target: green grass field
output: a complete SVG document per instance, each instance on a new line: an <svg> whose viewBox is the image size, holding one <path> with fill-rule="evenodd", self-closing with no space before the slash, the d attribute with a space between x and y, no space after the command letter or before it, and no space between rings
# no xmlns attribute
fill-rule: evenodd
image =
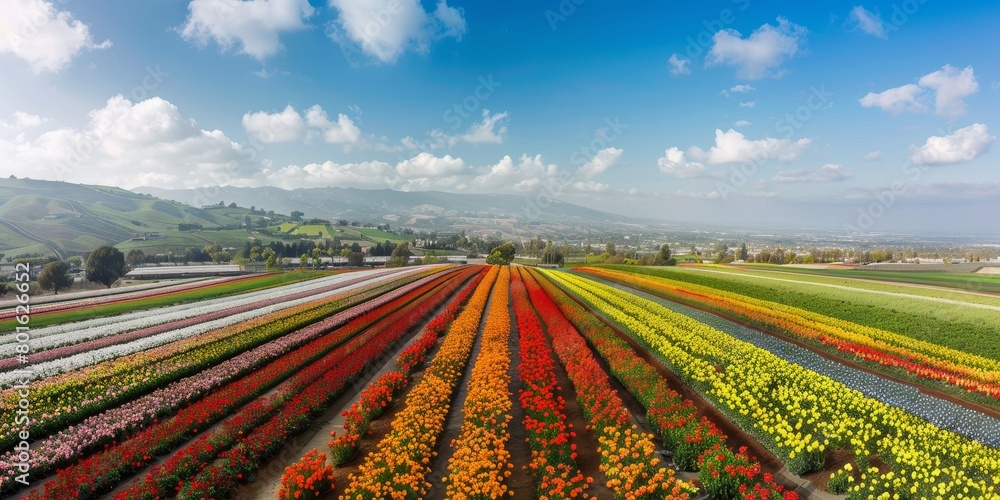
<svg viewBox="0 0 1000 500"><path fill-rule="evenodd" d="M900 271L879 271L839 269L815 269L797 268L766 264L748 264L748 268L819 276L877 280L887 282L947 287L962 290L996 293L1000 293L1000 275L993 274L965 273L918 272Z"/></svg>

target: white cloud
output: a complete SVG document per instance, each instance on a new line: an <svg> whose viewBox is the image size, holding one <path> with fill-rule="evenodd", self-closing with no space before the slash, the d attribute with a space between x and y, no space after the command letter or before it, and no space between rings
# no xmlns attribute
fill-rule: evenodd
<svg viewBox="0 0 1000 500"><path fill-rule="evenodd" d="M8 52L27 63L34 73L51 72L58 72L63 69L83 50L102 49L110 47L112 42L106 40L98 45L94 43L88 25L78 20L69 12L57 9L51 2L44 0L3 0L0 4L0 53Z"/></svg>
<svg viewBox="0 0 1000 500"><path fill-rule="evenodd" d="M461 136L461 140L468 143L475 144L489 143L498 144L503 142L503 137L508 129L504 123L508 116L508 112L499 113L491 115L488 109L484 109L482 113L483 118L481 122L472 126L466 133Z"/></svg>
<svg viewBox="0 0 1000 500"><path fill-rule="evenodd" d="M926 100L929 89L935 92L935 109L937 114L953 118L965 114L966 110L964 98L974 94L979 90L973 67L969 66L960 71L950 65L944 65L942 69L920 77L919 85L909 84L887 90L880 93L870 93L858 100L863 107L876 107L895 114L905 111L920 112L927 110Z"/></svg>
<svg viewBox="0 0 1000 500"><path fill-rule="evenodd" d="M865 161L877 161L881 159L883 155L882 151L877 150L867 153L862 159Z"/></svg>
<svg viewBox="0 0 1000 500"><path fill-rule="evenodd" d="M326 112L319 105L315 105L306 110L305 116L306 122L313 130L311 132L318 133L326 143L335 144L355 144L362 140L362 132L349 117L342 113L339 114L336 122L330 120Z"/></svg>
<svg viewBox="0 0 1000 500"><path fill-rule="evenodd" d="M697 177L705 175L709 172L708 168L702 163L690 161L687 157L686 153L676 147L672 147L665 150L665 156L657 160L659 169L662 173L675 176L679 178L686 178Z"/></svg>
<svg viewBox="0 0 1000 500"><path fill-rule="evenodd" d="M17 130L23 130L36 127L49 120L36 115L20 111L17 111L11 114L14 118L13 124L0 120L0 128L3 128Z"/></svg>
<svg viewBox="0 0 1000 500"><path fill-rule="evenodd" d="M922 147L911 146L912 153L909 159L913 164L922 165L941 165L969 161L987 152L997 137L991 135L986 125L975 122L975 124L959 129L950 135L944 136L930 136Z"/></svg>
<svg viewBox="0 0 1000 500"><path fill-rule="evenodd" d="M161 187L193 187L212 184L231 184L254 177L259 172L260 164L252 162L240 144L231 140L220 130L203 130L192 120L185 118L172 103L157 97L134 103L119 95L109 99L104 107L90 111L87 124L81 129L65 128L44 132L32 141L21 136L12 143L0 139L0 151L6 159L6 168L14 172L37 172L39 177L73 182L100 183L134 188L155 178Z"/></svg>
<svg viewBox="0 0 1000 500"><path fill-rule="evenodd" d="M228 50L238 43L240 52L261 61L277 53L281 47L280 34L300 30L307 27L305 20L313 14L314 10L306 0L192 0L189 5L189 17L179 33L187 40L204 45L210 40L214 40L224 50Z"/></svg>
<svg viewBox="0 0 1000 500"><path fill-rule="evenodd" d="M610 147L602 150L597 153L594 158L583 165L577 170L576 175L585 179L590 179L602 173L617 164L623 153L623 149Z"/></svg>
<svg viewBox="0 0 1000 500"><path fill-rule="evenodd" d="M788 139L765 138L757 140L749 140L742 134L732 129L725 132L717 128L715 138L715 144L707 152L693 145L685 152L674 146L665 150L665 155L657 161L661 172L683 178L702 176L711 174L710 166L749 162L758 163L770 160L785 162L797 160L812 140L806 138L795 141Z"/></svg>
<svg viewBox="0 0 1000 500"><path fill-rule="evenodd" d="M445 0L439 1L433 15L425 11L419 0L329 0L329 4L338 10L339 16L329 35L333 40L347 47L358 48L364 53L384 63L394 63L400 55L409 50L426 54L432 42L444 38L460 39L467 27L462 11L447 5Z"/></svg>
<svg viewBox="0 0 1000 500"><path fill-rule="evenodd" d="M731 92L738 93L748 93L756 90L756 88L750 85L746 84L741 84L732 87L728 90Z"/></svg>
<svg viewBox="0 0 1000 500"><path fill-rule="evenodd" d="M904 111L918 112L928 109L921 101L925 91L917 85L913 84L908 84L903 86L886 90L880 93L869 93L860 99L859 102L862 106L867 108L876 107L894 114L898 114Z"/></svg>
<svg viewBox="0 0 1000 500"><path fill-rule="evenodd" d="M742 102L738 104L740 108L752 108L756 106L757 100L753 100L753 101Z"/></svg>
<svg viewBox="0 0 1000 500"><path fill-rule="evenodd" d="M295 165L290 165L274 171L266 171L264 176L266 184L288 189L325 186L346 186L371 189L392 188L398 188L398 176L392 166L387 163L378 161L343 164L328 161L321 164L313 163L302 167Z"/></svg>
<svg viewBox="0 0 1000 500"><path fill-rule="evenodd" d="M808 29L790 22L782 17L777 17L778 26L763 25L744 39L739 32L731 29L719 31L713 37L713 44L706 58L706 65L725 65L735 67L737 77L750 80L760 79L766 77L780 77L785 71L779 67L785 62L800 53L800 45L804 42Z"/></svg>
<svg viewBox="0 0 1000 500"><path fill-rule="evenodd" d="M726 132L716 129L715 144L708 152L704 152L697 147L693 147L687 152L693 157L697 159L703 158L709 163L714 165L752 161L776 160L781 161L792 161L797 159L807 146L811 143L810 139L805 138L795 141L788 139L765 138L757 140L749 140L742 134L732 129Z"/></svg>
<svg viewBox="0 0 1000 500"><path fill-rule="evenodd" d="M969 66L960 71L950 65L945 65L942 69L924 76L920 79L919 84L924 87L936 90L935 102L937 114L950 117L956 117L966 113L964 98L977 92L979 87L975 77L973 67Z"/></svg>
<svg viewBox="0 0 1000 500"><path fill-rule="evenodd" d="M466 132L452 135L437 129L429 131L427 139L419 141L409 136L403 138L400 142L404 149L415 150L435 150L454 146L460 143L479 144L502 144L507 131L507 121L509 116L507 112L491 114L488 109L483 109L482 114L482 120L472 125Z"/></svg>
<svg viewBox="0 0 1000 500"><path fill-rule="evenodd" d="M668 61L670 68L670 72L672 76L677 76L691 74L690 66L691 60L683 57L680 57L675 53L670 56Z"/></svg>
<svg viewBox="0 0 1000 500"><path fill-rule="evenodd" d="M435 18L442 23L444 29L443 32L443 37L452 37L459 41L467 29L467 24L462 10L448 6L445 0L440 0L437 5L435 12Z"/></svg>
<svg viewBox="0 0 1000 500"><path fill-rule="evenodd" d="M869 11L862 6L855 6L849 13L848 19L853 25L854 29L858 29L870 35L880 38L886 38L886 35L883 23L881 19L880 14Z"/></svg>
<svg viewBox="0 0 1000 500"><path fill-rule="evenodd" d="M739 121L735 122L734 127L742 127L751 125L753 124L749 121L745 120L737 120Z"/></svg>
<svg viewBox="0 0 1000 500"><path fill-rule="evenodd" d="M841 164L826 164L817 169L802 169L782 171L777 173L771 180L775 182L788 183L829 182L843 181L853 176L853 174L844 170Z"/></svg>
<svg viewBox="0 0 1000 500"><path fill-rule="evenodd" d="M242 119L242 125L248 134L257 138L263 143L269 143L288 142L300 140L305 137L305 123L300 114L289 104L282 112L271 114L266 112L246 113Z"/></svg>
<svg viewBox="0 0 1000 500"><path fill-rule="evenodd" d="M461 174L466 170L466 163L460 158L454 158L447 154L442 158L437 157L429 153L423 152L411 159L405 160L397 164L396 170L399 175L405 178L417 178L438 177Z"/></svg>

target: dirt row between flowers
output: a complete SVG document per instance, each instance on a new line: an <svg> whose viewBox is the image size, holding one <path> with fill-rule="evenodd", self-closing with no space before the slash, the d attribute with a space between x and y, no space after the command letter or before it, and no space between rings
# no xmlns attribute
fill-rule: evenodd
<svg viewBox="0 0 1000 500"><path fill-rule="evenodd" d="M671 371L652 353L631 336L626 333L614 322L569 291L562 290L590 314L596 317L625 342L645 361L655 368L658 373L666 380L671 388L694 403L698 415L706 417L727 435L726 445L734 449L746 446L750 455L755 456L764 470L772 473L779 484L799 494L801 498L810 498L826 492L818 491L825 483L819 485L818 476L811 477L801 476L810 486L791 480L795 476L790 473L778 458L749 434L740 428L718 409L685 383ZM643 415L644 411L637 401L614 377L610 377L619 393L634 415ZM606 361L598 355L594 355L600 360L602 367L608 369ZM692 476L677 475L690 480L697 476L697 472ZM659 450L662 444L658 436L655 441Z"/></svg>

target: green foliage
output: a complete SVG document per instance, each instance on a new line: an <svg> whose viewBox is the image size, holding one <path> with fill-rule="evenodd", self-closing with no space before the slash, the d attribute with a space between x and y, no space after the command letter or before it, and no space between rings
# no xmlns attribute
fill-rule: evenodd
<svg viewBox="0 0 1000 500"><path fill-rule="evenodd" d="M486 261L487 264L496 265L509 265L513 259L516 252L514 244L510 242L506 242L491 249Z"/></svg>
<svg viewBox="0 0 1000 500"><path fill-rule="evenodd" d="M85 268L86 272L86 278L92 282L99 282L110 288L110 285L126 274L127 272L124 254L116 248L108 245L104 245L91 252L87 259Z"/></svg>
<svg viewBox="0 0 1000 500"><path fill-rule="evenodd" d="M671 256L671 251L668 244L663 244L660 248L655 258L654 257L653 265L660 266L673 266L677 264L676 259Z"/></svg>
<svg viewBox="0 0 1000 500"><path fill-rule="evenodd" d="M65 261L58 261L47 264L38 276L38 282L41 288L46 291L51 290L56 294L61 290L69 289L75 280L68 274L70 267Z"/></svg>
<svg viewBox="0 0 1000 500"><path fill-rule="evenodd" d="M349 252L347 256L347 261L349 266L356 267L361 267L364 263L364 255L360 252Z"/></svg>
<svg viewBox="0 0 1000 500"><path fill-rule="evenodd" d="M408 241L396 246L392 253L390 258L386 266L389 267L402 267L406 266L412 253L410 250Z"/></svg>

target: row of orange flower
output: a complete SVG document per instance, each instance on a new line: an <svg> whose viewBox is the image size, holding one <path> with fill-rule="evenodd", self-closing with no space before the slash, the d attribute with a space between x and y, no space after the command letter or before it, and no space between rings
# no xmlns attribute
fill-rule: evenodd
<svg viewBox="0 0 1000 500"><path fill-rule="evenodd" d="M469 359L489 294L500 269L495 266L475 290L467 305L451 324L438 352L427 368L421 381L412 388L405 400L405 408L396 415L391 430L380 442L375 451L368 455L356 474L352 474L343 497L353 499L422 498L431 487L427 479L437 443L444 430L452 396Z"/></svg>
<svg viewBox="0 0 1000 500"><path fill-rule="evenodd" d="M462 500L473 498L501 498L508 490L505 480L513 467L507 447L512 404L510 392L510 356L508 344L510 334L509 297L510 268L504 265L500 270L485 319L479 350L467 384L467 395L462 411L464 419L458 435L450 444L454 451L448 465L446 498Z"/></svg>

